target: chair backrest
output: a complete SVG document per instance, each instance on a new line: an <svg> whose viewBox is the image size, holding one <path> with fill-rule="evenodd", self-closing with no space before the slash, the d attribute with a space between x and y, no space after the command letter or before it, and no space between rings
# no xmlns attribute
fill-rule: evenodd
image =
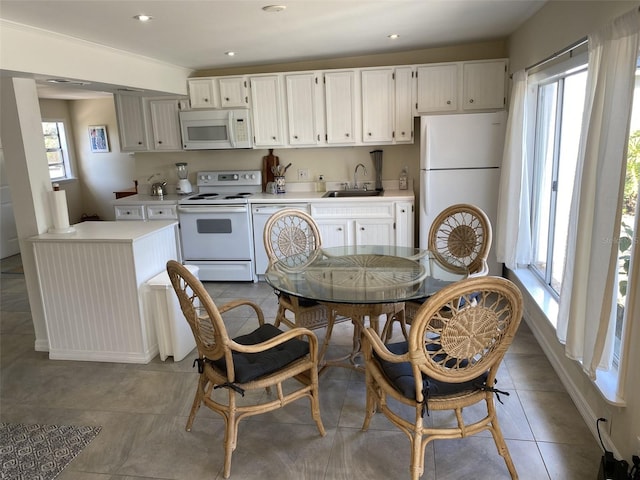
<svg viewBox="0 0 640 480"><path fill-rule="evenodd" d="M177 261L171 260L167 262L167 271L173 287L177 295L182 312L190 326L195 339L200 358L206 357L211 360L217 360L224 357L227 365L233 366L231 351L228 346L229 338L225 325L217 307L199 279Z"/></svg>
<svg viewBox="0 0 640 480"><path fill-rule="evenodd" d="M450 383L461 383L473 380L488 372L487 385L492 387L499 365L514 337L521 320L523 308L521 291L510 281L500 277L485 276L466 279L449 285L428 299L420 308L413 319L408 342L409 352L414 369L438 381ZM416 388L422 388L421 378L416 378Z"/></svg>
<svg viewBox="0 0 640 480"><path fill-rule="evenodd" d="M274 213L266 222L263 237L265 249L270 263L285 259L290 263L289 267L294 267L304 265L309 262L311 256L321 248L321 236L317 225L313 218L304 211L288 208Z"/></svg>
<svg viewBox="0 0 640 480"><path fill-rule="evenodd" d="M456 204L445 209L436 217L431 226L428 239L428 247L442 263L450 265L455 270L461 263L467 268L470 274L488 274L487 260L492 241L492 229L490 221L484 211L474 205L466 204Z"/></svg>

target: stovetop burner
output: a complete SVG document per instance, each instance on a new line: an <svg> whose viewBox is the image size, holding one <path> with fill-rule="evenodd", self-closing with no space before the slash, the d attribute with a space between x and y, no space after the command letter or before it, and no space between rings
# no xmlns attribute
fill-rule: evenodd
<svg viewBox="0 0 640 480"><path fill-rule="evenodd" d="M201 194L197 194L190 197L187 197L191 200L205 200L212 199L220 195L217 193L199 193Z"/></svg>
<svg viewBox="0 0 640 480"><path fill-rule="evenodd" d="M197 181L198 193L181 200L179 204L188 205L195 205L199 204L206 205L241 203L244 204L248 202L248 197L254 194L262 191L261 171L242 171L218 171L198 172L197 177Z"/></svg>

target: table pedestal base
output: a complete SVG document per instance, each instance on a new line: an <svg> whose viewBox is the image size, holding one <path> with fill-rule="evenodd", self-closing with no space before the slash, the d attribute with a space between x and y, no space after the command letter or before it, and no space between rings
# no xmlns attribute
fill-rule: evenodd
<svg viewBox="0 0 640 480"><path fill-rule="evenodd" d="M404 318L404 302L397 303L367 304L358 304L326 303L327 307L333 310L336 314L332 317L339 316L351 318L354 327L352 345L352 350L348 355L332 359L325 359L325 355L329 345L335 321L330 321L327 326L325 338L319 354L319 365L321 369L330 366L337 366L349 368L361 371L364 370L364 365L357 363L356 358L361 354L361 339L362 331L365 327L365 318L369 317L369 326L373 328L379 336L381 333L379 319L382 315L386 315L386 322L390 322L394 316L403 324Z"/></svg>

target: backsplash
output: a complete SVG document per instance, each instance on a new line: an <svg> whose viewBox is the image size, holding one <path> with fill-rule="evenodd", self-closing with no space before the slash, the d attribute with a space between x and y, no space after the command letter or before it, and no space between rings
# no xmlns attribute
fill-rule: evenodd
<svg viewBox="0 0 640 480"><path fill-rule="evenodd" d="M374 149L383 149L383 159L382 180L387 181L397 181L404 166L408 166L409 176L417 178L419 165L419 141L411 145L395 145L362 147L330 147L299 149L274 149L273 153L279 157L280 164L293 163L286 174L287 185L313 183L323 174L328 186L332 183L353 182L354 168L360 163L364 164L368 174L358 173L358 181L375 183L375 173L370 153ZM261 170L264 156L268 155L268 150L197 151L165 153L147 152L134 154L136 178L139 184L139 193L148 193L151 183L166 180L168 193L175 193L175 187L178 179L175 163L186 162L190 181L195 185L196 173L200 171L234 169L253 170ZM308 170L309 180L301 181L298 177L298 169ZM147 180L153 175L152 181Z"/></svg>

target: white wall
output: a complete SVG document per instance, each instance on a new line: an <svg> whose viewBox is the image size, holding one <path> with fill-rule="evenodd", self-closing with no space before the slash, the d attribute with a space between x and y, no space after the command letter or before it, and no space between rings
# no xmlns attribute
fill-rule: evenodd
<svg viewBox="0 0 640 480"><path fill-rule="evenodd" d="M563 347L557 340L554 329L529 295L525 295L526 318L541 344L545 347L546 352L588 425L594 429L597 417L605 417L609 421L603 429L612 442L613 446L628 462L633 454L640 455L640 376L640 333L639 316L640 305L636 305L635 315L630 311L634 324L630 335L628 388L625 407L617 407L609 404L582 371L578 364L564 355ZM513 72L538 62L563 49L619 16L639 6L640 2L592 1L551 1L511 36L509 43L509 55Z"/></svg>
<svg viewBox="0 0 640 480"><path fill-rule="evenodd" d="M183 95L187 93L186 78L191 74L191 70L114 49L102 47L96 44L6 21L0 19L0 69L15 72L26 72L49 76L56 76L131 87Z"/></svg>
<svg viewBox="0 0 640 480"><path fill-rule="evenodd" d="M70 111L75 133L74 138L75 149L78 153L78 169L82 184L82 212L89 215L98 214L102 220L114 220L112 202L115 198L114 191L132 188L134 184L135 172L135 164L134 157L130 154L120 150L115 108L113 98L109 97L104 99L81 100L72 100ZM88 130L89 125L106 125L109 145L109 152L103 153L93 153L90 148Z"/></svg>

